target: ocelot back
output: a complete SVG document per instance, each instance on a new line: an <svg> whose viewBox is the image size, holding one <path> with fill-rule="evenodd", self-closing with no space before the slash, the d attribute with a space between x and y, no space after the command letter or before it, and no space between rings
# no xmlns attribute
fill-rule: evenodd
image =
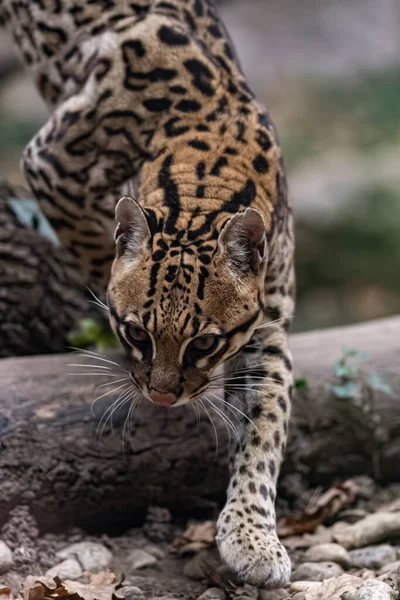
<svg viewBox="0 0 400 600"><path fill-rule="evenodd" d="M30 143L23 154L23 167L30 186L63 243L79 258L88 280L107 287L111 324L131 360L132 385L155 404L170 406L206 400L212 374L222 364L225 378L225 406L238 404L244 415L240 424L240 441L233 451L227 501L219 517L217 540L222 559L246 581L262 586L280 586L289 580L290 561L276 534L274 506L276 483L287 435L292 385L292 368L286 333L292 315L294 286L292 217L287 198L284 169L278 139L272 123L246 83L230 41L211 0L0 0L0 21L10 29L45 101L53 112L49 120ZM139 180L138 199L123 197L133 179ZM114 210L117 222L114 242Z"/></svg>

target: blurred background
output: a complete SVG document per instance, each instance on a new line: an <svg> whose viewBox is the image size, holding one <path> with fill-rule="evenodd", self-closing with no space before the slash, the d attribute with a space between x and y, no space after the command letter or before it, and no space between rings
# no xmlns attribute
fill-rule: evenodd
<svg viewBox="0 0 400 600"><path fill-rule="evenodd" d="M400 312L400 0L220 0L220 11L235 44L244 69L254 90L267 107L278 128L287 164L290 193L296 217L298 297L294 329L298 331L366 320ZM12 183L23 184L23 178L19 170L19 157L24 146L47 118L47 112L28 76L21 67L11 41L5 32L0 32L0 174Z"/></svg>

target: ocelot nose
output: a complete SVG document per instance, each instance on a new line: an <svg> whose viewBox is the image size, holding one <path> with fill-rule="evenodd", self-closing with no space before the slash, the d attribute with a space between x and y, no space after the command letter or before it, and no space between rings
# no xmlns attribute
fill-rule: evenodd
<svg viewBox="0 0 400 600"><path fill-rule="evenodd" d="M176 395L172 393L161 393L154 389L151 389L149 394L152 401L156 404L160 406L169 406L173 405L176 401L177 399Z"/></svg>

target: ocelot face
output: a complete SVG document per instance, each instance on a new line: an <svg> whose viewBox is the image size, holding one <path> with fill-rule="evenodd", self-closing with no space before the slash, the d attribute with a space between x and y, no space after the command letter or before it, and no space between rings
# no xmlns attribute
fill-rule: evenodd
<svg viewBox="0 0 400 600"><path fill-rule="evenodd" d="M111 324L130 360L132 381L143 395L156 404L167 406L179 405L193 401L214 385L212 378L217 366L237 352L251 337L255 329L263 321L264 291L264 280L267 258L264 220L260 213L251 208L228 218L219 235L185 245L173 238L164 238L162 232L152 233L145 211L131 198L122 198L117 205L116 255L108 290Z"/></svg>

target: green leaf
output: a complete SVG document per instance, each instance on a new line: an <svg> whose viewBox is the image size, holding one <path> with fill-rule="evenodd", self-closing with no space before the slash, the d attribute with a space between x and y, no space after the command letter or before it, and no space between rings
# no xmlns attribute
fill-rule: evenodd
<svg viewBox="0 0 400 600"><path fill-rule="evenodd" d="M294 385L295 389L303 389L307 387L307 382L305 377L301 377L303 378L297 378L295 381Z"/></svg>
<svg viewBox="0 0 400 600"><path fill-rule="evenodd" d="M101 336L102 331L101 327L99 323L92 319L82 319L80 322L80 328L83 334L90 339L94 341Z"/></svg>
<svg viewBox="0 0 400 600"><path fill-rule="evenodd" d="M100 351L110 349L114 349L119 348L119 343L116 337L113 333L114 332L104 332L101 336L101 337L97 342L97 350Z"/></svg>
<svg viewBox="0 0 400 600"><path fill-rule="evenodd" d="M377 373L373 372L368 374L368 385L373 389L384 393L391 396L395 395L389 383L380 375Z"/></svg>
<svg viewBox="0 0 400 600"><path fill-rule="evenodd" d="M342 385L339 385L328 383L326 387L338 398L345 399L353 399L357 397L361 390L361 384L354 382L348 382Z"/></svg>
<svg viewBox="0 0 400 600"><path fill-rule="evenodd" d="M343 360L338 360L335 365L335 373L338 378L348 378L348 379L356 377L358 372L358 367L354 365L349 364L348 362Z"/></svg>
<svg viewBox="0 0 400 600"><path fill-rule="evenodd" d="M100 351L107 349L111 349L119 347L118 341L111 330L103 330L101 324L93 319L82 319L79 324L79 329L68 334L68 341L71 346L78 348L86 348L90 346L94 346L96 350Z"/></svg>

